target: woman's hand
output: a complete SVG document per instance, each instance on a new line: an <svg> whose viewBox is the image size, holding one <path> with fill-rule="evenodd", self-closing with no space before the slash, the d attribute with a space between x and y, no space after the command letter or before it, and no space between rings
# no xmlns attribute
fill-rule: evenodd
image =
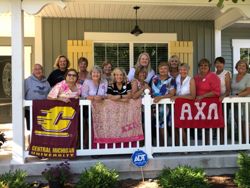
<svg viewBox="0 0 250 188"><path fill-rule="evenodd" d="M162 96L158 96L154 98L153 101L154 103L158 103L162 98Z"/></svg>
<svg viewBox="0 0 250 188"><path fill-rule="evenodd" d="M202 96L197 96L196 99L196 101L200 101L205 97L201 95Z"/></svg>
<svg viewBox="0 0 250 188"><path fill-rule="evenodd" d="M146 83L143 87L143 90L148 89L151 91L151 89L149 85L147 84Z"/></svg>
<svg viewBox="0 0 250 188"><path fill-rule="evenodd" d="M169 99L172 101L175 101L177 97L178 99L178 96L173 96Z"/></svg>
<svg viewBox="0 0 250 188"><path fill-rule="evenodd" d="M58 99L63 102L67 103L71 102L69 98L61 97Z"/></svg>
<svg viewBox="0 0 250 188"><path fill-rule="evenodd" d="M122 102L128 102L130 100L126 98L123 98L119 100Z"/></svg>
<svg viewBox="0 0 250 188"><path fill-rule="evenodd" d="M103 100L103 97L101 96L94 96L94 98L92 98L96 101L100 101L99 102Z"/></svg>

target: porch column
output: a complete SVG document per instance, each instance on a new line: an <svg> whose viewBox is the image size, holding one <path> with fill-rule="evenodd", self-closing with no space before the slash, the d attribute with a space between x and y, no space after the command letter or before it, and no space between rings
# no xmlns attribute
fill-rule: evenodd
<svg viewBox="0 0 250 188"><path fill-rule="evenodd" d="M152 138L151 121L151 111L152 99L149 93L150 92L147 88L144 92L145 92L145 94L142 100L142 102L144 106L144 127L145 135L144 133L145 147L145 152L146 152L149 159L151 159L153 158L152 153Z"/></svg>
<svg viewBox="0 0 250 188"><path fill-rule="evenodd" d="M11 13L12 17L11 22L12 36L11 40L12 52L12 113L13 135L13 140L12 159L11 163L24 163L24 112L23 107L24 93L24 89L23 85L24 81L24 45L23 41L24 39L24 35L23 16L24 16L22 8L22 0L11 0Z"/></svg>
<svg viewBox="0 0 250 188"><path fill-rule="evenodd" d="M215 58L221 56L222 55L221 40L221 30L215 29Z"/></svg>

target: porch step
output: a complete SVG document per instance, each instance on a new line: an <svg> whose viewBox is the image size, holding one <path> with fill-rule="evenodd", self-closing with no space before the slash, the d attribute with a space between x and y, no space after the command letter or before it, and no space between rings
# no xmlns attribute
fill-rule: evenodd
<svg viewBox="0 0 250 188"><path fill-rule="evenodd" d="M102 162L110 169L116 169L120 176L120 179L142 179L141 170L143 170L144 176L146 178L153 178L158 176L161 170L165 167L175 168L180 165L188 165L192 167L197 167L204 168L205 172L209 175L234 174L237 169L237 152L217 152L210 154L202 154L196 153L184 155L182 154L167 154L159 156L155 156L153 159L149 159L148 165L142 169L135 167L131 162L131 155L104 156L97 159L93 159L90 157L78 157L74 160L69 161L71 169L76 176L87 169L94 165L98 162ZM9 168L16 169L22 169L26 171L30 176L35 177L41 177L41 172L46 168L48 163L52 165L58 164L63 160L41 160L35 157L32 157L27 160L25 164L9 164ZM3 169L0 161L0 174L5 171L9 171L8 170L6 165Z"/></svg>

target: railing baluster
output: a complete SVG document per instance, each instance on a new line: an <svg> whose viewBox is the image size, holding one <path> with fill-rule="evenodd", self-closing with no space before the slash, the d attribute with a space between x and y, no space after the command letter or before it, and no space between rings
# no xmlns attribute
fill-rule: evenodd
<svg viewBox="0 0 250 188"><path fill-rule="evenodd" d="M246 111L245 117L246 115L246 122L245 120L246 126L246 144L249 144L249 121L250 123L249 114L249 108L250 104L249 103L245 103L246 107L245 113Z"/></svg>
<svg viewBox="0 0 250 188"><path fill-rule="evenodd" d="M220 141L221 137L220 136L222 130L220 128L216 128L216 133L217 141L216 141L218 146L219 145L221 144Z"/></svg>
<svg viewBox="0 0 250 188"><path fill-rule="evenodd" d="M205 140L206 142L206 133L205 135L206 131L205 128L202 128L202 145L205 146L206 145Z"/></svg>
<svg viewBox="0 0 250 188"><path fill-rule="evenodd" d="M167 112L166 113L167 109L167 105L165 104L163 104L164 108L164 120L163 118L164 122L164 147L168 146L167 145L167 138L168 140L167 135L167 125L168 127L167 123L166 118L167 120L167 114L166 116Z"/></svg>
<svg viewBox="0 0 250 188"><path fill-rule="evenodd" d="M190 128L187 128L187 146L190 146L191 137L190 136Z"/></svg>
<svg viewBox="0 0 250 188"><path fill-rule="evenodd" d="M210 146L213 145L213 129L211 128L209 128L209 144Z"/></svg>
<svg viewBox="0 0 250 188"><path fill-rule="evenodd" d="M80 149L83 150L84 146L83 140L86 138L84 138L85 134L84 135L85 132L83 130L84 123L83 122L83 105L80 105Z"/></svg>
<svg viewBox="0 0 250 188"><path fill-rule="evenodd" d="M231 119L231 144L234 145L235 143L235 135L234 137L235 133L235 126L234 125L235 119L234 114L235 116L234 111L234 104L236 103L231 103L231 113L232 111L231 116L232 114Z"/></svg>
<svg viewBox="0 0 250 188"><path fill-rule="evenodd" d="M195 128L195 146L198 146L198 130L199 129Z"/></svg>
<svg viewBox="0 0 250 188"><path fill-rule="evenodd" d="M172 102L171 107L171 119L172 117L171 121L173 122L171 127L172 133L172 147L176 146L175 145L175 126L173 125L174 121L174 106Z"/></svg>
<svg viewBox="0 0 250 188"><path fill-rule="evenodd" d="M228 105L229 104L225 102L223 105L224 109L224 134L223 132L224 138L224 145L227 145L227 132L228 124L227 119L227 117L228 119L227 114L229 115L227 107Z"/></svg>
<svg viewBox="0 0 250 188"><path fill-rule="evenodd" d="M242 123L241 118L242 120L241 115L241 103L239 103L238 106L238 139L239 137L238 141L239 139L239 144L242 144Z"/></svg>
<svg viewBox="0 0 250 188"><path fill-rule="evenodd" d="M159 134L159 104L155 104L156 106L156 145L158 148L160 144L159 143L160 140L158 139L160 139Z"/></svg>
<svg viewBox="0 0 250 188"><path fill-rule="evenodd" d="M92 117L91 110L91 106L90 105L92 104L88 105L88 131L89 143L88 141L89 147L87 147L92 149L92 142L93 144L92 137ZM99 143L97 146L97 149L99 149Z"/></svg>

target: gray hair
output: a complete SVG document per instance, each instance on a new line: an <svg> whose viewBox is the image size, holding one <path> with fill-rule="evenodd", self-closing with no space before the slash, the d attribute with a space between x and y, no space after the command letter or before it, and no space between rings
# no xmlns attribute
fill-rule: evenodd
<svg viewBox="0 0 250 188"><path fill-rule="evenodd" d="M92 79L92 72L95 71L99 72L101 75L100 80L104 79L103 78L103 73L101 67L100 67L96 65L95 65L90 72L89 76L88 74L88 79Z"/></svg>
<svg viewBox="0 0 250 188"><path fill-rule="evenodd" d="M178 68L180 69L182 67L186 68L187 72L188 71L190 70L190 66L186 63L181 63Z"/></svg>

